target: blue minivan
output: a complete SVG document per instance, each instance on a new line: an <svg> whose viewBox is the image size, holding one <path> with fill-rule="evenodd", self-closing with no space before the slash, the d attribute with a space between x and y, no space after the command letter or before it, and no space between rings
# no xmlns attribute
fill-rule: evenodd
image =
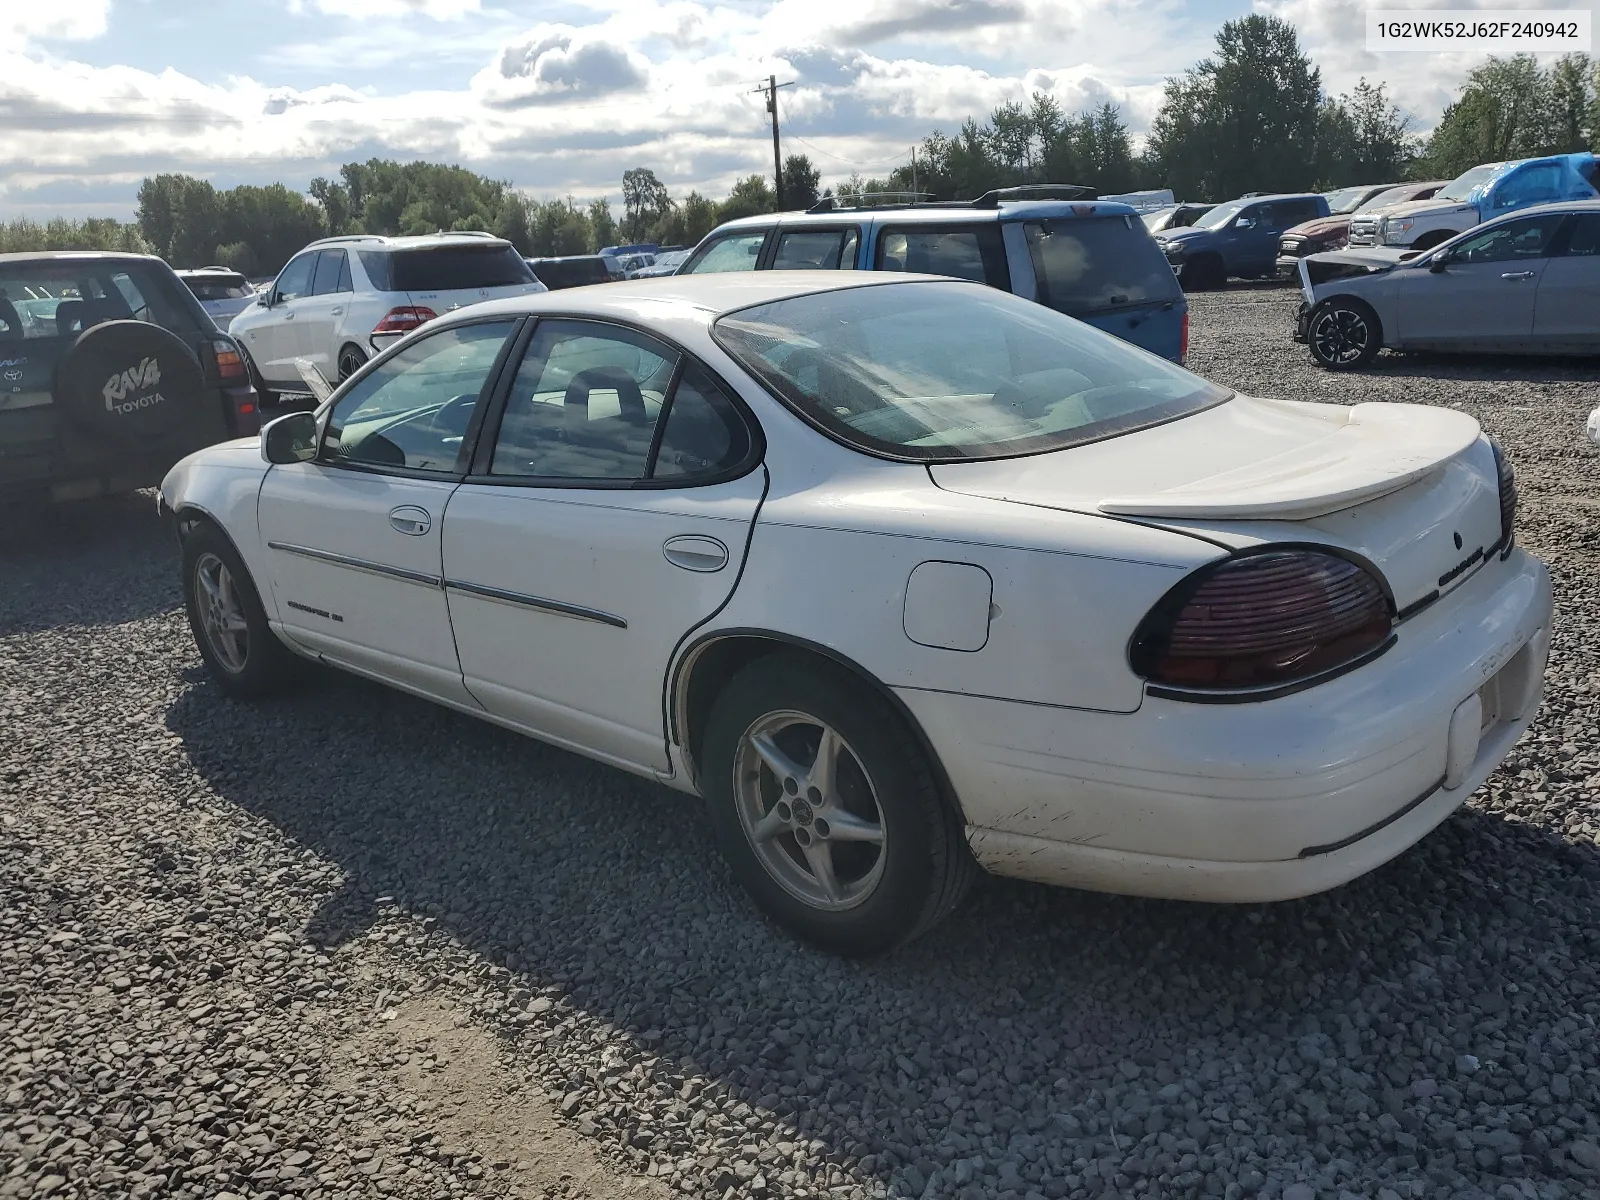
<svg viewBox="0 0 1600 1200"><path fill-rule="evenodd" d="M1126 204L1094 200L1092 192L1069 184L992 191L974 201L841 207L830 198L806 211L756 216L724 223L702 239L677 274L758 270L843 269L925 273L969 279L1037 301L1173 361L1183 363L1188 344L1188 304L1174 273L1135 210Z"/></svg>

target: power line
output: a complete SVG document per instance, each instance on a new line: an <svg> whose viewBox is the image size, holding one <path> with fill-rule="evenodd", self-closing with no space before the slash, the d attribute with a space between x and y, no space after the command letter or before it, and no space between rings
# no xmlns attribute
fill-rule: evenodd
<svg viewBox="0 0 1600 1200"><path fill-rule="evenodd" d="M863 162L841 156L817 146L789 130L787 136L814 151L825 156L850 165L869 168L901 163L898 155L886 159L869 162Z"/></svg>

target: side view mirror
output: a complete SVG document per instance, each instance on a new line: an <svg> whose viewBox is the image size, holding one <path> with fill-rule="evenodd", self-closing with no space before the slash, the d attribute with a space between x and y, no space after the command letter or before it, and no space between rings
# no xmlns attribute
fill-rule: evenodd
<svg viewBox="0 0 1600 1200"><path fill-rule="evenodd" d="M1434 256L1429 262L1428 267L1429 271L1436 274L1444 272L1452 257L1449 253L1442 253Z"/></svg>
<svg viewBox="0 0 1600 1200"><path fill-rule="evenodd" d="M269 464L282 465L309 461L316 456L318 431L317 420L313 413L301 411L279 417L262 427L260 435L261 455Z"/></svg>
<svg viewBox="0 0 1600 1200"><path fill-rule="evenodd" d="M270 290L260 292L257 296L255 303L260 306L265 307L271 307L272 299L271 301L272 294Z"/></svg>

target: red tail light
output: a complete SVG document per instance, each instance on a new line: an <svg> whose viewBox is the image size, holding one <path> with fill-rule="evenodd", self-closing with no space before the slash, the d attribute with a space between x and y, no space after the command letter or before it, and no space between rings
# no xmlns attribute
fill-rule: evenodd
<svg viewBox="0 0 1600 1200"><path fill-rule="evenodd" d="M1128 652L1133 670L1154 685L1190 692L1234 693L1229 699L1251 699L1240 692L1296 684L1358 665L1388 646L1392 621L1392 603L1375 575L1358 563L1318 550L1295 548L1245 554L1201 569L1179 584L1150 611L1136 631Z"/></svg>
<svg viewBox="0 0 1600 1200"><path fill-rule="evenodd" d="M401 333L408 332L435 318L437 314L431 309L421 306L400 306L391 309L374 328L374 333Z"/></svg>
<svg viewBox="0 0 1600 1200"><path fill-rule="evenodd" d="M224 382L243 381L247 376L247 370L243 359L235 344L229 340L215 339L211 343L218 376Z"/></svg>
<svg viewBox="0 0 1600 1200"><path fill-rule="evenodd" d="M1182 316L1181 324L1179 361L1180 365L1185 365L1189 346L1190 326L1190 315L1186 309Z"/></svg>

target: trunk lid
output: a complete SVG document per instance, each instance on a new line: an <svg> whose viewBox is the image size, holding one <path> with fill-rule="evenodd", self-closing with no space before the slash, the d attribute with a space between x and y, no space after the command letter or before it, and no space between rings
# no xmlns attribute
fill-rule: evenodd
<svg viewBox="0 0 1600 1200"><path fill-rule="evenodd" d="M490 300L538 293L546 290L541 283L533 282L528 284L493 287L448 289L413 289L406 292L409 303L414 306L424 307L441 316L470 305Z"/></svg>
<svg viewBox="0 0 1600 1200"><path fill-rule="evenodd" d="M1172 529L1239 549L1277 540L1328 543L1364 557L1385 574L1399 610L1458 585L1496 546L1500 537L1498 481L1493 455L1473 419L1451 409L1371 403L1352 407L1237 397L1225 404L1165 425L1050 454L987 462L935 464L929 469L937 485L948 490L1035 506L1098 514Z"/></svg>

